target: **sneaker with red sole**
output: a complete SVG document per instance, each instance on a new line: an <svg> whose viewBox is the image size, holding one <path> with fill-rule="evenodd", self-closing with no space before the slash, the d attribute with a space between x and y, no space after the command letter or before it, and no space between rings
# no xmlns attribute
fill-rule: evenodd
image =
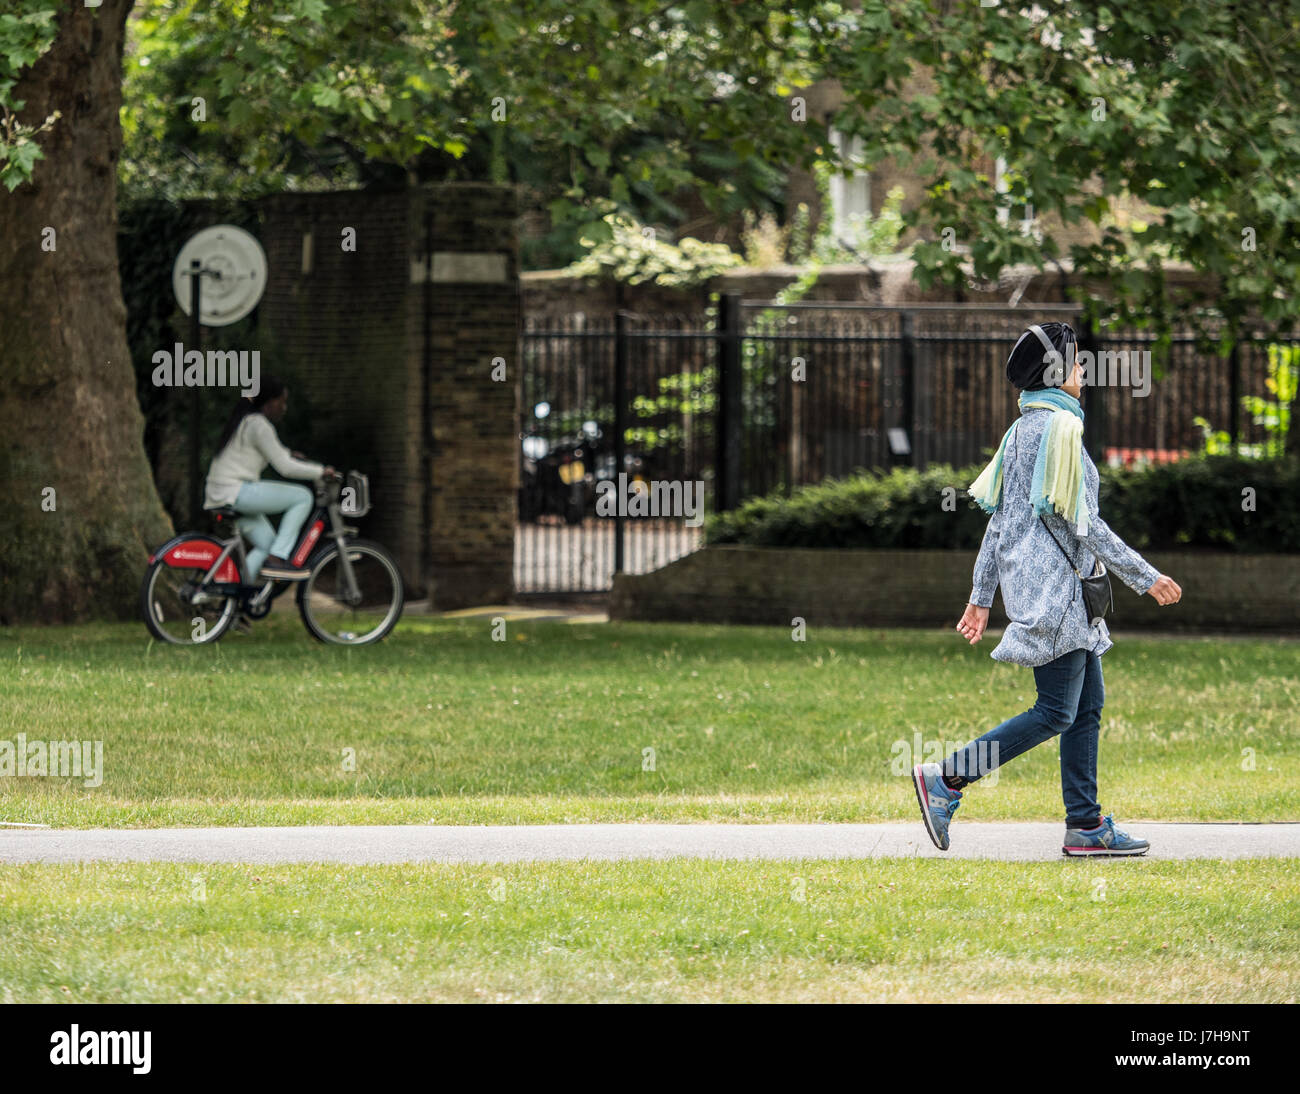
<svg viewBox="0 0 1300 1094"><path fill-rule="evenodd" d="M1145 854L1150 848L1149 841L1131 836L1115 827L1112 815L1106 815L1100 825L1093 829L1083 829L1067 828L1062 851L1066 856L1132 856Z"/></svg>

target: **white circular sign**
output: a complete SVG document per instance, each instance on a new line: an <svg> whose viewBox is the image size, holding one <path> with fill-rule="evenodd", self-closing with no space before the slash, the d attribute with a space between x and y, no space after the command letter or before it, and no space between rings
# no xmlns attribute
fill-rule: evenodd
<svg viewBox="0 0 1300 1094"><path fill-rule="evenodd" d="M232 324L249 314L259 302L265 288L268 268L265 253L256 238L246 231L233 225L218 225L200 230L186 242L178 255L173 268L173 290L185 315L190 315L192 263L197 260L201 265L200 323L207 326L222 326Z"/></svg>

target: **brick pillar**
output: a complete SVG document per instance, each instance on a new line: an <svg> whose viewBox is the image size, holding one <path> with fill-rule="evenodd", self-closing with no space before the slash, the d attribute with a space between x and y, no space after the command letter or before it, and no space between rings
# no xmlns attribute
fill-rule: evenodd
<svg viewBox="0 0 1300 1094"><path fill-rule="evenodd" d="M513 590L513 551L518 472L516 399L520 317L515 190L508 186L469 183L400 190L277 195L262 202L262 241L270 263L267 291L259 310L265 367L283 372L293 391L282 439L313 457L370 474L374 512L360 523L365 534L395 551L412 599L431 595L440 609L508 599ZM505 381L492 381L492 360L505 360Z"/></svg>
<svg viewBox="0 0 1300 1094"><path fill-rule="evenodd" d="M513 561L518 482L517 382L520 357L521 306L517 238L517 195L513 188L494 184L453 183L428 185L411 192L410 309L418 317L419 337L408 340L408 351L426 398L420 430L424 438L426 555L421 571L431 573L434 606L443 610L509 599L513 591ZM504 380L493 380L494 361L505 366Z"/></svg>

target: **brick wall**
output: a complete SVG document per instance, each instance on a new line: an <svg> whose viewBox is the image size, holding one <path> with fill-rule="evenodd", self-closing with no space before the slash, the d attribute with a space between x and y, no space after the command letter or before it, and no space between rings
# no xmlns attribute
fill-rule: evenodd
<svg viewBox="0 0 1300 1094"><path fill-rule="evenodd" d="M283 363L298 412L299 433L284 439L315 457L370 474L373 510L362 531L395 551L412 597L432 595L437 607L450 608L508 597L511 587L517 466L514 383L520 319L514 188L472 183L433 185L412 190L277 195L264 200L262 238L271 272L258 323L265 356ZM509 372L503 384L491 379L491 359L504 357ZM356 229L356 251L342 250L343 228ZM304 260L304 236L310 234L310 262Z"/></svg>
<svg viewBox="0 0 1300 1094"><path fill-rule="evenodd" d="M610 597L610 618L788 625L793 617L804 618L809 626L955 626L970 593L974 551L874 551L783 549L721 545L703 549L649 575L616 575ZM1179 605L1162 608L1150 597L1140 596L1113 577L1116 607L1110 623L1114 631L1172 630L1300 633L1300 562L1295 555L1235 555L1204 552L1154 552L1145 556L1152 565L1176 579L1185 592ZM1007 621L999 594L990 617L990 628L1004 627Z"/></svg>
<svg viewBox="0 0 1300 1094"><path fill-rule="evenodd" d="M523 310L527 317L581 311L591 317L612 315L619 307L648 314L668 312L702 314L710 292L738 293L746 298L767 300L799 278L801 268L786 266L765 270L737 269L712 279L706 286L688 290L672 290L649 284L623 286L621 306L614 284L592 283L554 271L529 271L522 275ZM912 279L913 262L893 258L868 267L857 265L823 267L817 282L803 299L807 301L838 301L891 305L918 303L957 303L952 290L937 285L927 291ZM1081 286L1093 294L1106 295L1107 287L1095 281L1056 272L1038 272L1027 269L1005 270L1000 284L969 288L961 295L964 303L1005 305L1012 294L1022 289L1019 306L1030 311L1034 303L1062 303L1066 287ZM1165 272L1170 287L1205 283L1189 271L1174 268Z"/></svg>
<svg viewBox="0 0 1300 1094"><path fill-rule="evenodd" d="M520 276L524 316L567 315L579 312L592 316L611 316L621 307L653 314L678 312L701 313L708 304L708 289L683 290L662 288L649 283L633 286L620 286L611 281L594 282L568 275L559 270L526 271Z"/></svg>
<svg viewBox="0 0 1300 1094"><path fill-rule="evenodd" d="M283 363L290 387L290 415L281 431L285 443L344 471L354 467L369 474L373 512L362 521L364 534L395 551L407 581L418 579L416 528L412 520L417 470L408 442L410 427L405 411L414 402L413 377L406 365L406 285L407 198L403 192L279 194L264 200L261 239L269 264L268 286L260 306L259 339ZM343 228L356 229L356 252L342 250ZM310 263L304 269L304 236L310 234Z"/></svg>

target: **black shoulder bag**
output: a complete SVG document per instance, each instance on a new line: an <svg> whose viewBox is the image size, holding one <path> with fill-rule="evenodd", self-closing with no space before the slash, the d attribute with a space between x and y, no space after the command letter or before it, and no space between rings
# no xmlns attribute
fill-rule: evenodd
<svg viewBox="0 0 1300 1094"><path fill-rule="evenodd" d="M1063 554L1071 568L1079 578L1082 588L1084 603L1089 619L1090 625L1094 626L1104 620L1113 608L1113 593L1109 575L1104 564L1098 559L1096 563L1099 572L1087 577L1082 575L1071 559L1068 553L1040 515L1044 527Z"/></svg>

